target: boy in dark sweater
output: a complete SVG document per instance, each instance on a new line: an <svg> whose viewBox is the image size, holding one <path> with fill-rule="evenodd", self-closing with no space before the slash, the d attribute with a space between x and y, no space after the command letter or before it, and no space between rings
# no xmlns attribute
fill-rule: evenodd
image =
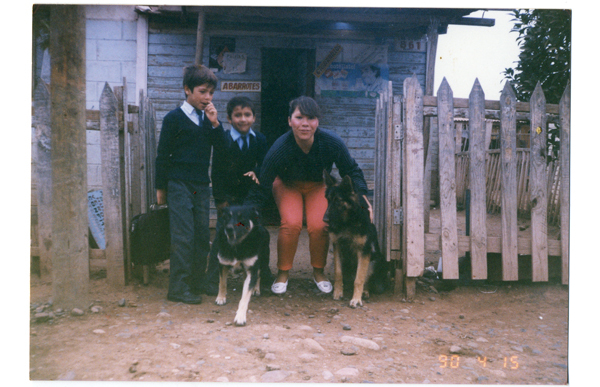
<svg viewBox="0 0 600 387"><path fill-rule="evenodd" d="M224 131L224 139L214 149L211 177L212 181L213 197L220 217L220 210L228 206L243 204L251 187L259 183L257 176L267 150L266 138L262 133L253 131L252 126L255 121L255 112L253 102L248 97L234 97L228 102L227 109L228 120L232 127L230 131ZM206 284L206 295L217 295L219 279L218 273L219 265L216 246L213 246L210 253ZM272 283L272 276L268 266L261 269L261 283Z"/></svg>
<svg viewBox="0 0 600 387"><path fill-rule="evenodd" d="M156 166L157 205L168 203L171 240L170 269L169 287L167 297L169 301L197 304L201 302L200 294L203 290L207 256L210 249L209 218L210 180L208 171L210 163L211 148L223 140L223 128L217 117L217 110L211 101L217 84L217 78L206 66L185 66L183 77L183 86L186 98L181 107L170 112L164 117L157 151Z"/></svg>

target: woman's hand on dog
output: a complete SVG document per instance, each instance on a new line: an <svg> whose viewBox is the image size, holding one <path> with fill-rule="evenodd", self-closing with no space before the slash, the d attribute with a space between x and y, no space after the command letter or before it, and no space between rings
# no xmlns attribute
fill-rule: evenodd
<svg viewBox="0 0 600 387"><path fill-rule="evenodd" d="M251 171L244 174L244 176L246 176L251 177L254 182L259 185L260 184L258 179L256 175L253 171Z"/></svg>
<svg viewBox="0 0 600 387"><path fill-rule="evenodd" d="M367 198L366 194L365 196L364 194L363 196L368 206L369 216L370 214L370 220L372 224L374 219L373 216L373 211L372 206Z"/></svg>

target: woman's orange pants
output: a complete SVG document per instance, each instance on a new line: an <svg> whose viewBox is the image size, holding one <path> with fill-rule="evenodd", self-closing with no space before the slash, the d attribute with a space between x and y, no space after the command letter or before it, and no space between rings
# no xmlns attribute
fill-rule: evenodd
<svg viewBox="0 0 600 387"><path fill-rule="evenodd" d="M295 182L291 185L285 185L278 176L273 183L273 193L281 218L281 224L279 229L277 245L278 255L278 261L277 266L279 270L286 271L291 269L298 244L299 238L303 223L303 213L306 212L306 218L311 264L314 268L325 268L329 244L329 235L325 229L326 225L323 219L328 204L325 195L326 186L324 182Z"/></svg>

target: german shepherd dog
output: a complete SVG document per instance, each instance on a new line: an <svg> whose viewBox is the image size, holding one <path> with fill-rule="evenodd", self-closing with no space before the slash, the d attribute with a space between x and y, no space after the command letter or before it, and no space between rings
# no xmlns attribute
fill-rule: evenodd
<svg viewBox="0 0 600 387"><path fill-rule="evenodd" d="M226 304L227 284L227 279L230 268L245 270L246 275L243 286L243 291L234 321L237 326L244 326L246 322L246 315L250 299L253 294L260 295L260 275L261 269L268 270L270 251L269 242L270 236L268 231L259 222L259 213L251 206L231 206L223 209L219 219L220 225L217 229L217 234L214 241L217 247L220 266L219 291L215 302L218 306Z"/></svg>
<svg viewBox="0 0 600 387"><path fill-rule="evenodd" d="M328 207L324 216L324 222L328 223L328 231L333 244L335 278L333 296L334 300L338 300L343 296L344 286L344 280L354 281L353 295L349 305L353 308L363 305L362 296L369 297L369 289L374 293L384 293L387 276L387 267L385 259L379 247L375 225L371 221L367 203L363 197L354 191L352 182L349 176L344 176L339 184L324 170L324 176L326 184L326 197L328 201Z"/></svg>

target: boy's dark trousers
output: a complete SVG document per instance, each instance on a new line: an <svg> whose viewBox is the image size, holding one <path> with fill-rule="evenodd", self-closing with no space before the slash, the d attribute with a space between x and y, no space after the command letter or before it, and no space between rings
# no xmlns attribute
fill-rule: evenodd
<svg viewBox="0 0 600 387"><path fill-rule="evenodd" d="M167 201L168 205L171 237L170 270L168 297L176 299L190 293L198 295L203 291L207 258L210 248L209 211L210 188L208 184L179 180L172 180L168 181Z"/></svg>
<svg viewBox="0 0 600 387"><path fill-rule="evenodd" d="M207 273L205 281L205 294L212 296L216 296L218 292L219 280L219 269L220 265L217 257L218 251L218 247L213 243L210 250ZM271 284L273 283L275 279L267 263L264 268L260 266L261 288L270 289ZM230 206L243 204L243 200L232 200L229 204ZM219 220L217 226L216 233L220 233L221 223ZM221 211L217 210L219 218L221 215Z"/></svg>

